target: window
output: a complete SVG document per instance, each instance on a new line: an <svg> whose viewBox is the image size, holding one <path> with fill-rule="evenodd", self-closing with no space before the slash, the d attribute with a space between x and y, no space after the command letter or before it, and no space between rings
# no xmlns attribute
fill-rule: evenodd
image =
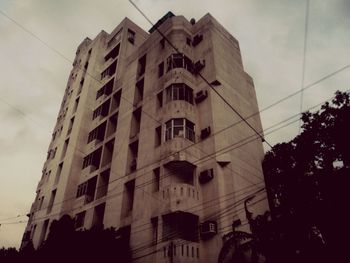
<svg viewBox="0 0 350 263"><path fill-rule="evenodd" d="M49 224L49 219L48 219L46 220L45 220L42 226L42 229L40 237L39 245L45 240Z"/></svg>
<svg viewBox="0 0 350 263"><path fill-rule="evenodd" d="M76 198L80 198L78 197L85 195L87 187L87 182L85 182L79 185L78 186L77 191Z"/></svg>
<svg viewBox="0 0 350 263"><path fill-rule="evenodd" d="M143 100L144 88L144 78L143 78L137 82L136 85L135 95L134 100L134 104L136 104Z"/></svg>
<svg viewBox="0 0 350 263"><path fill-rule="evenodd" d="M54 141L56 137L57 131L55 131L52 135L52 141Z"/></svg>
<svg viewBox="0 0 350 263"><path fill-rule="evenodd" d="M47 174L46 181L48 181L50 177L51 173L51 170L49 170Z"/></svg>
<svg viewBox="0 0 350 263"><path fill-rule="evenodd" d="M113 94L112 100L111 111L113 111L117 109L118 108L119 108L121 100L121 96L122 90L121 90L117 91L117 92Z"/></svg>
<svg viewBox="0 0 350 263"><path fill-rule="evenodd" d="M130 132L130 138L134 138L138 133L139 135L140 129L141 120L142 112L142 107L140 107L133 112L131 127Z"/></svg>
<svg viewBox="0 0 350 263"><path fill-rule="evenodd" d="M75 223L74 225L75 229L80 228L84 226L85 217L86 211L85 211L78 213L75 217Z"/></svg>
<svg viewBox="0 0 350 263"><path fill-rule="evenodd" d="M85 157L84 157L83 161L83 165L82 167L83 169L91 165L96 167L97 168L99 167L100 163L102 148L102 147L98 149L91 153Z"/></svg>
<svg viewBox="0 0 350 263"><path fill-rule="evenodd" d="M154 245L157 244L158 232L158 217L155 217L151 218L152 229L153 235L153 242L152 242Z"/></svg>
<svg viewBox="0 0 350 263"><path fill-rule="evenodd" d="M76 198L78 198L85 195L86 196L85 201L85 203L89 203L93 201L94 200L96 187L97 181L97 176L94 176L94 177L85 182L78 185L77 191Z"/></svg>
<svg viewBox="0 0 350 263"><path fill-rule="evenodd" d="M69 138L65 140L64 146L62 152L61 159L65 157L68 147L69 143Z"/></svg>
<svg viewBox="0 0 350 263"><path fill-rule="evenodd" d="M106 69L101 73L101 80L105 78L105 77L109 77L115 74L117 65L117 60L115 61Z"/></svg>
<svg viewBox="0 0 350 263"><path fill-rule="evenodd" d="M159 77L163 76L164 72L164 62L161 62L158 66L158 77Z"/></svg>
<svg viewBox="0 0 350 263"><path fill-rule="evenodd" d="M104 117L108 115L110 103L110 99L109 99L93 111L93 118L92 118L93 120L99 116L100 116Z"/></svg>
<svg viewBox="0 0 350 263"><path fill-rule="evenodd" d="M93 215L92 226L93 227L103 228L103 224L105 209L105 203L102 203L102 204L95 206Z"/></svg>
<svg viewBox="0 0 350 263"><path fill-rule="evenodd" d="M154 182L153 180L154 183L153 192L158 192L160 188L160 169L159 167L153 170L153 172L154 180L153 178Z"/></svg>
<svg viewBox="0 0 350 263"><path fill-rule="evenodd" d="M186 40L186 44L189 46L191 46L191 41L192 43L191 38L187 37Z"/></svg>
<svg viewBox="0 0 350 263"><path fill-rule="evenodd" d="M104 138L106 127L106 122L104 122L89 133L88 138L87 144L94 140L102 141Z"/></svg>
<svg viewBox="0 0 350 263"><path fill-rule="evenodd" d="M135 40L135 32L130 29L128 29L127 36L128 41L132 44L134 44Z"/></svg>
<svg viewBox="0 0 350 263"><path fill-rule="evenodd" d="M96 193L96 199L100 198L107 195L109 182L110 174L110 170L105 170L100 174L97 188Z"/></svg>
<svg viewBox="0 0 350 263"><path fill-rule="evenodd" d="M47 213L50 213L52 209L54 202L56 194L56 189L52 191L49 203L47 210Z"/></svg>
<svg viewBox="0 0 350 263"><path fill-rule="evenodd" d="M71 132L73 127L74 121L74 117L72 117L70 121L67 133L67 137Z"/></svg>
<svg viewBox="0 0 350 263"><path fill-rule="evenodd" d="M119 43L118 45L111 50L105 57L105 61L107 61L111 58L114 59L119 55L120 45Z"/></svg>
<svg viewBox="0 0 350 263"><path fill-rule="evenodd" d="M121 29L108 41L107 46L108 48L112 46L115 43L119 42L121 38L121 33L122 29Z"/></svg>
<svg viewBox="0 0 350 263"><path fill-rule="evenodd" d="M175 118L177 119L172 119L167 122L166 122L165 126L166 126L165 140L167 141L172 139L176 137L182 137L187 139L193 142L195 141L195 137L194 124L188 120L183 118Z"/></svg>
<svg viewBox="0 0 350 263"><path fill-rule="evenodd" d="M37 225L34 225L31 233L31 239L33 239L36 229Z"/></svg>
<svg viewBox="0 0 350 263"><path fill-rule="evenodd" d="M193 71L193 64L191 60L186 56L184 54L178 53L177 53L170 55L167 59L167 72L174 68L184 68L191 72Z"/></svg>
<svg viewBox="0 0 350 263"><path fill-rule="evenodd" d="M135 179L134 179L130 181L129 180L126 184L125 182L124 198L125 200L124 205L124 211L128 214L133 208L134 197L135 185Z"/></svg>
<svg viewBox="0 0 350 263"><path fill-rule="evenodd" d="M55 147L54 151L52 153L52 159L54 159L57 151L57 147Z"/></svg>
<svg viewBox="0 0 350 263"><path fill-rule="evenodd" d="M161 108L163 105L163 93L162 91L158 93L157 96L157 109Z"/></svg>
<svg viewBox="0 0 350 263"><path fill-rule="evenodd" d="M161 144L161 133L162 135L161 130L161 126L158 126L155 130L155 147L160 146Z"/></svg>
<svg viewBox="0 0 350 263"><path fill-rule="evenodd" d="M180 211L176 211L162 216L163 222L162 227L163 225L163 241L171 239L177 239L177 238L189 241L195 242L199 240L198 231L198 216L187 212Z"/></svg>
<svg viewBox="0 0 350 263"><path fill-rule="evenodd" d="M118 119L118 112L114 114L109 118L109 124L108 122L107 128L106 137L108 137L115 133L117 129Z"/></svg>
<svg viewBox="0 0 350 263"><path fill-rule="evenodd" d="M60 178L63 167L63 163L64 162L60 163L57 169L55 180L55 184L57 184Z"/></svg>
<svg viewBox="0 0 350 263"><path fill-rule="evenodd" d="M79 98L80 100L79 96L75 101L75 103L73 108L73 112L74 114L77 110L79 103Z"/></svg>
<svg viewBox="0 0 350 263"><path fill-rule="evenodd" d="M137 167L137 163L138 147L138 140L137 140L133 142L129 145L130 158L129 161L130 172L131 172L135 171Z"/></svg>
<svg viewBox="0 0 350 263"><path fill-rule="evenodd" d="M80 88L82 88L84 83L84 78L82 78L80 82ZM70 95L70 94L69 93L69 95Z"/></svg>
<svg viewBox="0 0 350 263"><path fill-rule="evenodd" d="M190 87L183 83L177 83L171 85L166 88L166 102L169 102L175 100L184 100L192 104L193 104L193 91Z"/></svg>
<svg viewBox="0 0 350 263"><path fill-rule="evenodd" d="M42 196L41 199L39 197L40 202L39 200L39 205L38 210L41 210L44 200L44 196Z"/></svg>
<svg viewBox="0 0 350 263"><path fill-rule="evenodd" d="M107 96L111 94L113 89L114 82L114 78L109 81L101 88L97 91L96 98L97 99L102 96L104 95L108 95Z"/></svg>
<svg viewBox="0 0 350 263"><path fill-rule="evenodd" d="M160 43L161 49L164 49L165 45L165 39L163 39L165 38L161 39Z"/></svg>
<svg viewBox="0 0 350 263"><path fill-rule="evenodd" d="M142 76L145 72L146 64L146 55L145 55L139 59L138 64L138 77Z"/></svg>

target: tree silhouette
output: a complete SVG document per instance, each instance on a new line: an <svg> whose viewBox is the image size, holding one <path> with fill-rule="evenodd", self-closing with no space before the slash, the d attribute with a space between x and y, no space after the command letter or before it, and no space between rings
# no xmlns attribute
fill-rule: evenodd
<svg viewBox="0 0 350 263"><path fill-rule="evenodd" d="M350 153L350 102L349 93L337 91L331 103L326 103L315 113L307 112L302 115L303 127L302 133L289 142L275 145L272 150L267 153L263 162L263 166L270 207L275 224L284 240L292 249L290 255L300 255L301 258L315 262L328 261L341 254L340 247L344 251L348 246L340 242L348 232L348 220L343 212L347 204L348 197L347 190L349 185Z"/></svg>

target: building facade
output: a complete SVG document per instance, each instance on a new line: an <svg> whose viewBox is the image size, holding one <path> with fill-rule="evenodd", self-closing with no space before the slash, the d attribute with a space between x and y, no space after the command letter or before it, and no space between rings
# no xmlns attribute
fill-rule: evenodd
<svg viewBox="0 0 350 263"><path fill-rule="evenodd" d="M126 18L109 34L103 31L92 40L87 38L79 45L60 109L35 199L31 208L22 246L31 240L36 248L47 238L51 222L66 214L74 218L76 230L94 227L116 227L129 240L134 262L216 262L222 243L222 236L232 230L232 224L238 230L249 231L243 204L248 197L255 195L248 208L256 214L263 213L268 207L265 193L261 190L264 186L261 164L264 155L262 142L255 133L213 90L219 92L245 118L259 111L252 79L244 70L238 42L208 13L197 22L167 13L148 33ZM262 131L260 118L258 113L247 120L258 131Z"/></svg>

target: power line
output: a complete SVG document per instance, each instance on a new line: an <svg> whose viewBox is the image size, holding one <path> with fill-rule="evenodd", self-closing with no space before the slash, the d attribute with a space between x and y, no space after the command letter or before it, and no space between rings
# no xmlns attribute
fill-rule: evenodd
<svg viewBox="0 0 350 263"><path fill-rule="evenodd" d="M302 113L303 107L303 91L305 78L306 66L306 62L307 44L308 31L309 15L309 0L306 0L305 20L304 31L304 43L303 50L302 69L301 86L300 91L301 89L300 102L300 113ZM299 126L299 134L301 131L301 121L300 119Z"/></svg>
<svg viewBox="0 0 350 263"><path fill-rule="evenodd" d="M294 115L290 117L271 126L267 128L263 131L266 135L267 136L272 133L298 121L298 119L294 120L293 121L292 119L300 115L299 113ZM226 153L227 151L231 151L240 147L244 144L250 143L252 141L258 139L256 138L250 139L255 136L251 135L233 145L220 149L214 153L212 154L216 154L220 152L221 151L225 151L219 154ZM315 108L329 100L333 99L333 97L329 98L329 99L315 105L307 109L309 111ZM139 185L135 188L142 187L143 187L153 182L155 180L151 180L144 183L141 185ZM280 125L290 120L292 121L284 125L273 130L272 130L271 129ZM39 209L42 210L47 209L47 207L43 207L45 208ZM68 200L64 200L63 202L70 200L69 198ZM53 205L57 205L61 203L57 203ZM346 91L346 92L350 91L350 89ZM75 197L71 198L75 200ZM232 147L232 146L237 146L233 148ZM269 130L271 130L272 131L267 132ZM209 156L205 156L204 158L205 158ZM236 174L236 171L232 171L235 172ZM166 174L165 177L167 176ZM48 216L44 217L45 218Z"/></svg>
<svg viewBox="0 0 350 263"><path fill-rule="evenodd" d="M346 69L350 66L350 64L330 74L311 84L304 88L302 89L304 90L313 86L330 77ZM247 117L246 119L247 119L256 115L274 106L291 97L295 95L301 91L298 91L298 92L291 94L286 97L263 109L254 114ZM241 122L240 120L238 123L234 123L234 124L215 133L216 134L220 133L222 131L232 127L237 124ZM28 31L33 34L30 35L35 35L36 38L40 38L30 31L24 28L25 27L21 26L20 27L25 29L26 32L29 32ZM95 79L94 77L89 74L87 74L97 81L100 82L100 81ZM16 24L20 24L17 22L11 18L11 22L12 21L16 22ZM55 49L50 47L52 46L46 45L48 48L53 49ZM70 60L65 57L64 58L70 62L72 62ZM191 145L189 145L188 148L193 146L193 144ZM166 40L171 44L171 43L167 38ZM202 142L200 141L194 144L200 143ZM58 54L60 54L60 52L55 52ZM43 41L40 39L41 41L46 43L47 42ZM162 32L160 31L158 32L162 34ZM80 151L77 147L76 149L79 151ZM85 152L81 151L81 152L85 154ZM4 15L7 17L8 17L6 14ZM172 47L175 48L176 50L176 47ZM81 66L78 67L81 68Z"/></svg>
<svg viewBox="0 0 350 263"><path fill-rule="evenodd" d="M257 131L247 120L247 119L242 116L225 98L221 95L205 77L199 72L197 73L204 82L217 94L232 111L238 115L240 119L246 123L250 129L251 129L261 138L262 142L266 142L272 149L272 145L264 139L262 135L259 133ZM138 8L136 4L131 0L128 1L141 13L141 14L153 27L154 25L151 21L140 8ZM156 31L166 40L177 53L182 54L168 39L156 26Z"/></svg>
<svg viewBox="0 0 350 263"><path fill-rule="evenodd" d="M255 195L261 192L264 188L258 190L248 194L238 200L227 206L223 209L224 211L228 210L233 209L242 204L243 204L244 200L245 200L250 196ZM200 221L204 222L210 220L218 220L226 215L225 213L221 213L221 210L220 213L216 212L211 215L207 216ZM164 235L162 239L160 240L162 243L162 240L165 241L172 237L171 236L172 234L171 233L168 235ZM139 250L145 247L146 247L146 245L142 245L132 250L134 251ZM239 212L243 209L241 208L236 211L232 211L235 212ZM148 229L140 230L137 232L142 231L152 228L146 228ZM149 248L148 245L147 248Z"/></svg>
<svg viewBox="0 0 350 263"><path fill-rule="evenodd" d="M162 249L164 246L160 248L155 250L156 251L151 252L133 259L134 260L142 258L153 254L157 253L162 250ZM152 244L152 242L149 246L145 245L143 247L139 248L140 249L138 252L142 250L142 249L145 250L158 245L159 244ZM183 240L174 246L176 246L185 245L193 242L187 240ZM253 205L265 200L267 198L265 197L264 197L250 204ZM225 226L225 227L220 228L217 233L218 234L226 232L226 229L225 231L223 230L229 226ZM170 238L166 237L166 239L163 238L159 241L163 242L168 240ZM242 208L237 211L242 211L245 209L243 208ZM247 223L243 224L241 226L247 225ZM231 223L230 226L231 227L232 227ZM219 231L220 230L222 231Z"/></svg>
<svg viewBox="0 0 350 263"><path fill-rule="evenodd" d="M243 121L245 120L243 119L242 119ZM209 82L209 84L210 84L210 83Z"/></svg>

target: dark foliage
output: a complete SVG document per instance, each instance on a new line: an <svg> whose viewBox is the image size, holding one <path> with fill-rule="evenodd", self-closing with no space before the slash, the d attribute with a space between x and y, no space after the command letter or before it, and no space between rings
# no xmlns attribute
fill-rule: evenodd
<svg viewBox="0 0 350 263"><path fill-rule="evenodd" d="M108 229L94 228L82 231L75 231L74 226L74 220L65 214L60 220L54 220L51 225L48 237L42 245L35 251L31 243L21 250L11 249L4 249L0 250L0 262L49 262L82 262L86 263L91 262L106 262L112 260L117 263L124 263L131 262L131 256L128 242L119 231L117 231L112 228Z"/></svg>
<svg viewBox="0 0 350 263"><path fill-rule="evenodd" d="M343 240L348 238L349 232L347 210L349 197L347 189L350 185L350 104L349 93L336 92L332 103L325 103L318 112L313 113L307 112L302 115L303 127L302 133L288 143L282 143L275 146L265 156L263 164L267 190L275 229L278 235L280 258L294 259L290 262L343 262L350 261L349 256L345 252L349 245Z"/></svg>

